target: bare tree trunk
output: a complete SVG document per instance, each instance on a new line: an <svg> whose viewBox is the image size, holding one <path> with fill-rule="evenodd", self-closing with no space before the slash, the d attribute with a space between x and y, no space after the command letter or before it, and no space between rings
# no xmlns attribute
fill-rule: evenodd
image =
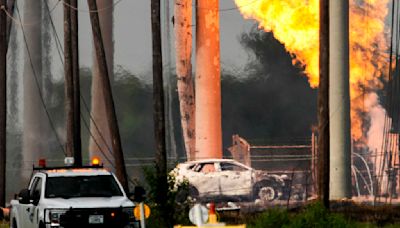
<svg viewBox="0 0 400 228"><path fill-rule="evenodd" d="M115 164L113 160L113 154L109 152L112 151L111 141L111 137L106 117L106 113L104 99L104 95L102 89L103 85L99 73L99 66L94 52L92 78L92 93L91 112L94 122L91 120L90 126L90 130L95 140L90 137L89 150L90 155L99 157L105 165L112 169ZM113 30L113 12L112 1L108 0L96 0L98 8L103 10L99 11L100 28L102 32L103 41L105 50L108 72L110 79L112 85L113 79L113 65L114 67L113 58L114 53ZM106 157L100 152L102 151L107 157Z"/></svg>
<svg viewBox="0 0 400 228"><path fill-rule="evenodd" d="M221 98L220 75L220 56L219 21L218 0L201 0L197 2L196 53L196 96L195 100L196 104L196 121L195 125L196 133L196 158L222 158L222 141L221 118Z"/></svg>
<svg viewBox="0 0 400 228"><path fill-rule="evenodd" d="M164 107L163 74L161 42L160 4L160 0L151 0L151 13L152 35L152 44L153 66L153 108L154 128L156 148L156 154L155 163L156 161L157 189L156 202L159 206L161 214L159 217L161 220L163 227L169 227L173 224L167 224L168 219L167 218L168 212L167 205L167 191L168 193L167 174L166 149L165 136L165 111Z"/></svg>
<svg viewBox="0 0 400 228"><path fill-rule="evenodd" d="M175 0L175 12L174 16L175 20L175 39L176 61L177 84L180 107L181 123L186 153L188 160L195 160L195 98L193 84L191 59L192 49L192 0Z"/></svg>

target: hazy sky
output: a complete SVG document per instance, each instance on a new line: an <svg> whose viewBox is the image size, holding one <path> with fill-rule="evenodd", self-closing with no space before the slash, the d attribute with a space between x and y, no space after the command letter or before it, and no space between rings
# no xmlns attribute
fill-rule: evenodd
<svg viewBox="0 0 400 228"><path fill-rule="evenodd" d="M114 13L115 64L120 65L143 78L146 75L151 72L151 35L150 12L150 0L122 0L115 6ZM239 43L238 38L241 33L250 29L254 22L248 20L244 20L237 9L220 12L221 36L221 62L224 69L238 71L247 61L247 55ZM79 1L79 6L81 10L79 14L80 25L80 56L81 64L85 66L91 66L92 58L91 28L90 27L89 16L87 12L87 1ZM62 4L58 4L53 14L56 21L58 33L61 38L63 33L62 20ZM233 0L220 0L220 9L228 9L235 8L235 4ZM173 15L173 0L161 0L163 4L170 2L170 17ZM49 0L50 7L58 2L58 0ZM173 27L170 19L171 33L173 33ZM171 35L171 42L173 46L173 34ZM171 53L172 59L174 59L174 53Z"/></svg>

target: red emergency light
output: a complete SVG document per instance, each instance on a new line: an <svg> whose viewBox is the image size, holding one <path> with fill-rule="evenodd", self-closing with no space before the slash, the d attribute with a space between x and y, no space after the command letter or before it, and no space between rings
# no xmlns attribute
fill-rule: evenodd
<svg viewBox="0 0 400 228"><path fill-rule="evenodd" d="M38 160L40 161L38 163L39 167L44 167L42 168L46 167L46 159L42 159L44 158Z"/></svg>

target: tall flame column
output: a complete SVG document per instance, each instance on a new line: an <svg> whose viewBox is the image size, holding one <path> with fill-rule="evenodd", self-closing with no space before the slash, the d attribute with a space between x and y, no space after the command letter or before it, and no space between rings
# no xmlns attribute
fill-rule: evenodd
<svg viewBox="0 0 400 228"><path fill-rule="evenodd" d="M195 122L196 136L195 156L197 159L206 158L222 158L222 152L221 119L221 99L220 76L220 56L219 23L218 0L197 0L196 54L196 68L195 95L196 109L195 114L196 118Z"/></svg>
<svg viewBox="0 0 400 228"><path fill-rule="evenodd" d="M330 34L329 44L330 48L329 55L330 62L329 67L329 99L330 121L330 200L336 200L351 197L351 157L350 118L349 76L349 0L330 0L330 20L329 24L330 28L329 34Z"/></svg>

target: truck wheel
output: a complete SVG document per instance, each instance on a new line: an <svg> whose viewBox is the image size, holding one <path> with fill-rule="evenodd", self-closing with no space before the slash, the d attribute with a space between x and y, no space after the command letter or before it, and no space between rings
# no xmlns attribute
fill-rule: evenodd
<svg viewBox="0 0 400 228"><path fill-rule="evenodd" d="M41 221L39 224L39 228L45 228L45 226L43 222Z"/></svg>
<svg viewBox="0 0 400 228"><path fill-rule="evenodd" d="M15 217L12 222L12 227L10 228L17 228L17 223Z"/></svg>

